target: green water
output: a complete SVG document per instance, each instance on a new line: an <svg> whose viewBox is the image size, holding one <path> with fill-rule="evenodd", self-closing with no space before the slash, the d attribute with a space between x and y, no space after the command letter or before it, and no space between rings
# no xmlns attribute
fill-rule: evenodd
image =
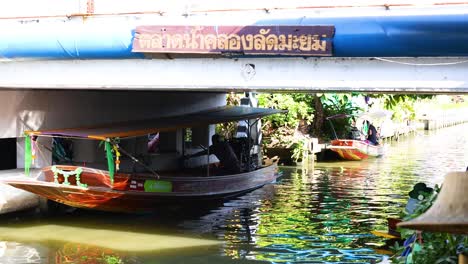
<svg viewBox="0 0 468 264"><path fill-rule="evenodd" d="M373 236L369 231L386 229L386 217L397 215L404 208L408 193L414 184L421 181L431 186L441 183L446 172L465 169L468 163L468 125L443 129L435 132L421 132L416 136L392 143L386 157L360 162L330 162L300 167L282 167L283 176L277 182L235 199L213 204L204 204L196 208L162 208L160 212L149 215L133 215L83 211L78 211L54 217L39 217L29 213L0 216L0 263L218 263L366 263L377 262L388 257L380 249L388 240Z"/></svg>

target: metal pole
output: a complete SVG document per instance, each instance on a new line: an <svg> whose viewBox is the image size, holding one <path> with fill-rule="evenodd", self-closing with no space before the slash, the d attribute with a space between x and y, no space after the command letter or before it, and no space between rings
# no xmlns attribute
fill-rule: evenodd
<svg viewBox="0 0 468 264"><path fill-rule="evenodd" d="M252 147L250 146L251 134L251 128L257 123L261 120L261 118L257 118L252 124L250 124L250 120L248 120L248 144L249 148L248 163L249 161L248 167L248 171L250 171L250 166L251 154L250 156L251 149ZM262 142L257 142L258 145L262 144L260 143Z"/></svg>
<svg viewBox="0 0 468 264"><path fill-rule="evenodd" d="M185 155L185 140L186 128L185 128L183 129L182 130L182 157L186 156Z"/></svg>
<svg viewBox="0 0 468 264"><path fill-rule="evenodd" d="M142 166L149 171L159 179L160 177L160 175L153 170L153 169L142 162L123 149L119 146L119 151L126 155L130 158L135 162L140 164ZM114 143L113 143L111 144L116 144Z"/></svg>
<svg viewBox="0 0 468 264"><path fill-rule="evenodd" d="M177 165L181 167L180 169L185 169L186 166L184 165L188 162L185 158L185 144L186 128L183 128L182 131L182 155L180 159L182 161Z"/></svg>
<svg viewBox="0 0 468 264"><path fill-rule="evenodd" d="M210 147L209 143L210 133L209 125L208 124L207 139L207 147L208 145L207 152L207 177L211 176L210 175L209 169L210 163L210 158L209 145Z"/></svg>
<svg viewBox="0 0 468 264"><path fill-rule="evenodd" d="M248 133L247 137L248 141L248 151L247 156L248 154L247 161L247 169L248 173L250 171L251 157L251 147L250 143L251 139L251 131L250 120L247 120L247 126Z"/></svg>
<svg viewBox="0 0 468 264"><path fill-rule="evenodd" d="M338 139L338 136L337 135L334 127L333 124L330 119L327 119L329 122L333 132L335 139Z"/></svg>

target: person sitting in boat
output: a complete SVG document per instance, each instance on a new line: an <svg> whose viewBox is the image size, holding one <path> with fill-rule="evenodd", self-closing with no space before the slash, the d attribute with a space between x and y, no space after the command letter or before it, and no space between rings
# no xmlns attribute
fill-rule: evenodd
<svg viewBox="0 0 468 264"><path fill-rule="evenodd" d="M219 134L214 134L212 137L212 144L207 150L203 150L194 154L186 156L186 158L190 158L204 155L209 154L213 154L217 157L220 162L220 166L219 171L216 171L215 174L225 175L228 174L235 174L241 172L240 165L239 161L237 157L229 143L221 140Z"/></svg>
<svg viewBox="0 0 468 264"><path fill-rule="evenodd" d="M369 142L374 145L378 145L378 137L377 130L373 124L369 124L368 131L368 136L367 138L368 142Z"/></svg>
<svg viewBox="0 0 468 264"><path fill-rule="evenodd" d="M351 128L349 133L348 134L348 138L350 139L357 140L361 140L361 133L357 127L356 126L356 122L354 118L351 121Z"/></svg>

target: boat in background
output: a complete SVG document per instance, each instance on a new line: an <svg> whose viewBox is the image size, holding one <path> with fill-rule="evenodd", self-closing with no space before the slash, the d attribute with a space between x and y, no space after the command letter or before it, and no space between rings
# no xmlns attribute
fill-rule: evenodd
<svg viewBox="0 0 468 264"><path fill-rule="evenodd" d="M365 134L356 128L350 132L349 139L339 139L333 124L331 120L336 119L350 118L354 118L354 115L344 114L340 114L332 116L326 118L329 122L332 129L333 135L336 138L329 143L331 144L325 147L337 153L342 159L354 161L358 161L366 159L370 157L379 157L385 154L387 146L382 144L374 145L369 141L365 139ZM360 119L369 120L372 115L373 114L365 113L359 117Z"/></svg>
<svg viewBox="0 0 468 264"><path fill-rule="evenodd" d="M379 157L385 154L385 146L379 145L375 146L368 142L363 140L336 139L331 141L331 145L326 147L339 154L338 155L342 158L346 160L350 160L357 161L369 158L370 157Z"/></svg>
<svg viewBox="0 0 468 264"><path fill-rule="evenodd" d="M161 131L173 131L177 129L242 120L258 119L264 116L284 112L279 110L249 107L237 107L227 106L180 116L164 117L156 119L132 121L89 128L61 129L42 131L26 131L25 158L25 171L27 176L31 162L31 149L37 148L37 136L97 140L103 143L107 160L107 170L103 170L74 164L64 164L45 167L37 177L9 178L1 181L14 187L28 191L56 202L74 207L107 211L126 212L147 212L157 210L158 205L174 203L180 205L186 203L199 203L205 201L236 196L275 181L278 175L276 163L266 164L259 164L253 161L258 157L252 156L252 146L249 140L244 141L246 145L242 147L242 153L236 153L240 161L249 162L240 166L244 169L239 173L228 175L217 175L210 169L211 165L208 158L206 169L194 168L186 168L176 171L161 171L155 172L153 168L137 159L121 147L121 142L127 138L143 136ZM121 154L128 157L127 161L138 162L147 170L143 172L120 172ZM184 142L184 133L182 133L182 142Z"/></svg>

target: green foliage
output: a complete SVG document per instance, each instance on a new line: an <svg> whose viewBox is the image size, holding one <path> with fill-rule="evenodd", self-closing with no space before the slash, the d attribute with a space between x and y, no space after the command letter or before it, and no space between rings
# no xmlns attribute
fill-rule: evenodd
<svg viewBox="0 0 468 264"><path fill-rule="evenodd" d="M352 94L324 94L320 98L324 108L324 116L332 116L338 114L348 114L353 115L363 110L355 104L351 99L356 95ZM339 138L345 138L348 133L349 123L349 119L344 118L342 119L336 119L332 120L334 127ZM329 137L333 137L333 133L330 124L324 125L323 131L324 135Z"/></svg>
<svg viewBox="0 0 468 264"><path fill-rule="evenodd" d="M72 162L73 158L72 143L71 139L59 138L53 138L52 156L52 160L54 164L58 164Z"/></svg>
<svg viewBox="0 0 468 264"><path fill-rule="evenodd" d="M285 127L279 127L274 130L276 132L274 133L270 133L268 137L264 137L266 142L267 147L291 148L292 148L295 143L297 140L294 135L294 131L289 128Z"/></svg>
<svg viewBox="0 0 468 264"><path fill-rule="evenodd" d="M412 263L416 264L437 263L457 263L457 255L462 252L468 252L468 237L466 236L443 233L422 232L421 235L423 243L418 246L418 250L414 250L409 257L412 259ZM435 190L432 194L420 202L417 208L411 214L403 213L403 220L407 221L415 218L427 211L434 203L441 189L436 185ZM392 258L392 262L401 264L409 262L405 257L400 257L406 248L397 244L391 249L396 253ZM415 230L401 229L400 232L403 239L407 239L415 234ZM412 248L415 248L413 244Z"/></svg>
<svg viewBox="0 0 468 264"><path fill-rule="evenodd" d="M384 104L384 107L389 110L393 110L397 105L402 103L405 102L414 102L419 100L422 99L432 98L434 96L432 95L427 95L419 94L421 95L412 94L414 95L406 94L376 94L374 95L369 95L369 97L382 99Z"/></svg>
<svg viewBox="0 0 468 264"><path fill-rule="evenodd" d="M235 136L237 129L237 122L227 122L229 123L217 124L215 128L215 132L220 135L225 139L233 138Z"/></svg>
<svg viewBox="0 0 468 264"><path fill-rule="evenodd" d="M380 94L376 95L369 95L373 98L378 98L382 100L384 108L388 110L394 111L393 120L398 121L404 121L405 119L414 120L416 115L415 116L415 111L414 106L416 102L422 99L426 99L434 97L432 95L414 95L394 94L396 95L388 94Z"/></svg>
<svg viewBox="0 0 468 264"><path fill-rule="evenodd" d="M468 241L467 236L457 235L452 235L444 233L429 233L425 232L422 235L423 244L412 245L413 252L407 257L400 257L401 253L405 250L405 246L399 246L397 242L395 242L395 246L390 249L398 253L392 257L392 263L403 264L411 263L416 264L425 264L429 263L444 264L452 263L457 264L458 254L462 252L466 254L468 251Z"/></svg>
<svg viewBox="0 0 468 264"><path fill-rule="evenodd" d="M260 107L288 110L288 114L278 114L269 116L263 119L263 131L266 136L270 136L274 132L276 135L279 128L286 128L286 130L279 131L281 133L285 136L294 134L295 131L298 127L301 120L304 120L306 124L310 124L313 119L313 109L311 103L313 98L311 95L303 94L259 94L258 97Z"/></svg>
<svg viewBox="0 0 468 264"><path fill-rule="evenodd" d="M304 146L302 138L296 136L296 132L301 122L309 126L313 119L313 108L312 106L313 96L308 94L259 94L257 97L259 101L259 106L268 108L288 110L288 114L278 114L269 116L262 119L263 124L262 131L266 139L267 146L272 147L293 148L293 158L297 160L301 159L303 155L302 147ZM226 138L231 138L235 134L237 127L236 121L231 123L219 124L216 127L216 132ZM227 105L239 105L243 94L237 94L231 93L226 96Z"/></svg>
<svg viewBox="0 0 468 264"><path fill-rule="evenodd" d="M124 263L120 257L118 256L113 255L109 255L103 254L102 257L103 263L110 264L120 264Z"/></svg>
<svg viewBox="0 0 468 264"><path fill-rule="evenodd" d="M457 249L459 244L464 245L465 249L467 248L467 242L466 237L447 234L445 233L429 233L425 232L423 235L423 243L420 251L415 251L413 254L413 260L415 264L422 263L457 263L458 256L457 255Z"/></svg>
<svg viewBox="0 0 468 264"><path fill-rule="evenodd" d="M260 107L264 107L277 109L288 110L288 113L284 115L273 115L265 118L264 120L266 128L275 128L285 126L289 128L294 129L298 126L300 119L305 120L309 125L312 121L314 111L312 105L313 96L306 94L259 94L258 97Z"/></svg>
<svg viewBox="0 0 468 264"><path fill-rule="evenodd" d="M305 146L305 140L303 139L299 139L292 145L293 151L291 158L296 162L306 159L307 159L308 155L308 150Z"/></svg>
<svg viewBox="0 0 468 264"><path fill-rule="evenodd" d="M215 129L217 134L221 135L224 139L233 138L236 133L237 129L237 122L229 122L227 123L217 124ZM226 95L226 104L228 105L232 105L237 106L235 105L240 105L240 102L241 98L245 95L241 94L231 93Z"/></svg>
<svg viewBox="0 0 468 264"><path fill-rule="evenodd" d="M288 110L288 114L280 114L269 116L263 119L263 124L262 131L265 137L267 147L292 148L292 157L296 162L303 159L307 152L304 148L305 137L301 133L297 133L298 130L308 135L308 126L312 123L314 115L313 102L313 96L309 94L259 94L258 97L260 107L264 107L277 109Z"/></svg>
<svg viewBox="0 0 468 264"><path fill-rule="evenodd" d="M321 100L324 107L326 107L326 111L327 115L342 114L353 114L361 110L351 99L356 95L350 94L325 94L321 96Z"/></svg>
<svg viewBox="0 0 468 264"><path fill-rule="evenodd" d="M265 107L279 109L288 110L288 115L275 115L264 118L263 132L266 138L270 140L267 144L269 146L293 148L293 159L298 160L303 158L304 153L308 153L304 149L304 142L305 138L302 138L295 133L300 129L304 134L309 134L309 127L312 123L315 111L314 106L314 101L315 95L307 94L260 94L258 97L260 106ZM320 101L324 109L324 116L329 116L337 114L354 114L362 110L353 102L352 98L356 94L325 94L320 96ZM344 137L348 131L349 120L344 119L334 120L334 125L337 131L341 133ZM327 125L323 127L325 135L332 135L331 126ZM307 127L306 129L301 129L301 125ZM323 122L323 120L316 120L315 122Z"/></svg>
<svg viewBox="0 0 468 264"><path fill-rule="evenodd" d="M414 108L414 101L405 101L403 102L398 104L394 107L393 107L392 111L394 111L393 117L392 119L396 121L403 122L405 119L414 120L416 116L416 112Z"/></svg>

